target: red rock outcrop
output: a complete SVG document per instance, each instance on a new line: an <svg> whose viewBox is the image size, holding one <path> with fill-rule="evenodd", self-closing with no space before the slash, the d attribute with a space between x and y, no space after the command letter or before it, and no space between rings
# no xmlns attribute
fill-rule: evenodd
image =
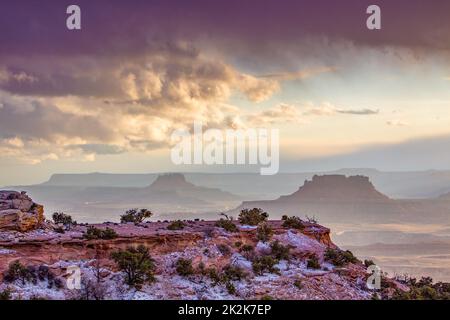
<svg viewBox="0 0 450 320"><path fill-rule="evenodd" d="M0 230L14 230L24 232L38 228L44 220L44 211L43 206L35 203L27 196L25 192L7 191L0 191Z"/></svg>

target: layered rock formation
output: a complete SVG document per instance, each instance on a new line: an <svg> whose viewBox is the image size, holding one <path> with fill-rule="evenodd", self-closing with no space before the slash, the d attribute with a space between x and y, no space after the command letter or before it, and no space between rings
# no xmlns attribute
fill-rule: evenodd
<svg viewBox="0 0 450 320"><path fill-rule="evenodd" d="M26 266L48 269L65 283L69 266L81 268L82 283L95 283L100 288L105 299L260 299L268 296L278 299L369 299L373 293L364 285L369 275L361 262L352 263L338 268L326 260L324 254L328 248L338 249L330 239L330 230L317 224L304 222L304 229L299 230L284 228L281 221L270 221L269 225L273 230L273 238L265 243L258 241L256 229L237 224L239 231L231 233L215 226L215 222L187 221L184 230L172 231L167 229L168 223L160 222L144 223L139 225L129 224L103 224L95 226L102 229L108 227L115 230L119 237L109 240L87 240L82 237L88 226L77 226L63 234L57 233L50 229L42 229L23 234L11 232L0 232L0 291L7 287L13 291L13 297L57 299L72 299L86 292L86 288L77 291L54 287L50 289L45 280L24 284L21 280L11 283L2 283L1 276L12 262L19 261ZM139 245L144 245L148 248L156 266L156 282L143 286L139 291L124 284L124 276L111 259L111 253L116 250ZM280 259L275 266L276 272L266 271L260 274L254 271L253 266L256 257L273 255L271 246L275 241L290 248L289 259ZM231 265L239 268L246 274L245 278L232 280L233 291L223 283L217 283L201 270L212 268L218 272ZM179 275L176 269L176 262L181 258L190 260L194 269L194 274L187 276ZM311 269L307 263L312 256L317 257L319 266ZM244 246L255 248L250 254L240 250Z"/></svg>
<svg viewBox="0 0 450 320"><path fill-rule="evenodd" d="M25 192L7 191L0 191L0 231L5 230L14 230L24 232L38 228L44 220L44 213L43 206L33 202L31 198L27 196Z"/></svg>

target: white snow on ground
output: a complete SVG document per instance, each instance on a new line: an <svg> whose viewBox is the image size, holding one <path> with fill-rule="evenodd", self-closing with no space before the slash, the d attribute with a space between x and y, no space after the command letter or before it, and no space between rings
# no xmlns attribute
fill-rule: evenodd
<svg viewBox="0 0 450 320"><path fill-rule="evenodd" d="M14 254L16 251L8 249L2 248L0 248L0 255L3 255Z"/></svg>
<svg viewBox="0 0 450 320"><path fill-rule="evenodd" d="M239 229L246 230L253 230L257 229L257 226L244 225L240 225L239 228Z"/></svg>
<svg viewBox="0 0 450 320"><path fill-rule="evenodd" d="M293 232L292 230L288 230L286 233L279 235L274 236L274 240L279 240L280 242L294 246L296 251L309 252L321 253L325 250L326 246L303 234L298 232Z"/></svg>

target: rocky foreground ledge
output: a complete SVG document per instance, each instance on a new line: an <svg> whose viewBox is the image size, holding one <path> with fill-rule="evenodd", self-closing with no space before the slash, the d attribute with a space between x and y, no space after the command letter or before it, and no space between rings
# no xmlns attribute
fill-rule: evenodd
<svg viewBox="0 0 450 320"><path fill-rule="evenodd" d="M299 220L294 220L297 224L289 225L284 221L268 221L258 227L240 224L236 221L228 221L225 225L234 227L225 229L213 221L193 221L128 223L108 223L92 225L73 225L67 231L50 222L40 222L39 227L26 233L14 228L0 229L0 296L7 296L12 299L371 299L375 293L367 288L366 282L369 275L364 264L347 252L341 250L330 240L330 230L316 223ZM111 257L116 253L139 247L147 249L152 259L151 275L146 274L151 281L144 281L138 285L129 285L125 270ZM383 277L383 285L387 293L397 290L408 290L397 282ZM76 269L80 271L81 289L69 289L67 284ZM106 236L95 237L95 230L107 230ZM24 210L36 210L27 205ZM9 201L16 199L3 199Z"/></svg>

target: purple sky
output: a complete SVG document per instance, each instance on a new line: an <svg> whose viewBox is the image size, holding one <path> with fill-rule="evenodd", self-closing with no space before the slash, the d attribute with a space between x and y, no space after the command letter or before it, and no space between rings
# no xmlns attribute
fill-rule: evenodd
<svg viewBox="0 0 450 320"><path fill-rule="evenodd" d="M8 169L0 171L0 185L37 182L56 172L85 172L98 171L123 172L178 171L169 161L170 136L174 129L191 128L194 120L202 119L208 127L218 129L263 126L278 128L281 132L281 170L338 169L342 166L375 167L388 170L450 168L450 154L442 153L450 135L450 18L450 0L391 0L387 1L349 0L165 0L157 1L81 0L77 1L55 0L30 1L0 1L0 166ZM82 31L69 31L66 27L66 9L71 3L81 6ZM382 30L372 32L366 28L366 8L373 3L381 7ZM396 151L407 148L410 160L407 169ZM200 172L205 168L181 168Z"/></svg>

